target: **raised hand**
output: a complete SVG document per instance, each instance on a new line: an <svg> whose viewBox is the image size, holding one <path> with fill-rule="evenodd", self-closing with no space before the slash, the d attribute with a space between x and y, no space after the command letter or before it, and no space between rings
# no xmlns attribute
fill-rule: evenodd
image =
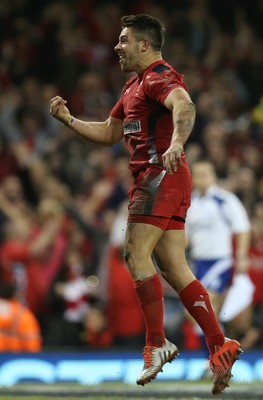
<svg viewBox="0 0 263 400"><path fill-rule="evenodd" d="M50 102L50 114L55 118L62 122L63 124L68 125L70 124L71 116L69 110L66 106L67 101L62 98L63 97L57 96L53 98L52 98Z"/></svg>

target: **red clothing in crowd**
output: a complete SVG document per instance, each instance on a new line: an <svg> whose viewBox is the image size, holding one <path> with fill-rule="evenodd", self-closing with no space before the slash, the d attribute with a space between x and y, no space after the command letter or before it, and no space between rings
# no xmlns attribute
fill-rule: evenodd
<svg viewBox="0 0 263 400"><path fill-rule="evenodd" d="M108 311L109 328L114 337L130 337L140 335L144 333L144 321L143 316L134 288L134 283L126 266L121 256L120 248L112 247L109 250L108 262L109 260L109 278L107 311Z"/></svg>
<svg viewBox="0 0 263 400"><path fill-rule="evenodd" d="M67 245L67 239L62 233L57 235L49 252L43 257L33 257L30 253L30 242L24 242L16 240L6 240L3 244L1 250L1 261L2 269L1 274L3 280L12 281L16 283L20 295L24 296L25 304L36 314L44 310L46 305L47 295L51 285L62 263L63 258Z"/></svg>
<svg viewBox="0 0 263 400"><path fill-rule="evenodd" d="M263 303L263 234L261 237L257 239L256 243L252 244L251 248L250 249L250 263L249 274L251 279L255 286L254 299L254 304L258 304Z"/></svg>

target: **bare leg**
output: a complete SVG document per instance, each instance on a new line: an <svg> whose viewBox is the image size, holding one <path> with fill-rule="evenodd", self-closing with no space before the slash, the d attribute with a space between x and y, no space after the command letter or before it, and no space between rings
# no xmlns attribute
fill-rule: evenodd
<svg viewBox="0 0 263 400"><path fill-rule="evenodd" d="M137 223L131 223L127 226L124 250L124 258L132 277L135 281L138 280L143 280L152 276L156 273L156 270L152 260L152 254L156 244L163 234L163 231L159 228L155 226L149 224Z"/></svg>

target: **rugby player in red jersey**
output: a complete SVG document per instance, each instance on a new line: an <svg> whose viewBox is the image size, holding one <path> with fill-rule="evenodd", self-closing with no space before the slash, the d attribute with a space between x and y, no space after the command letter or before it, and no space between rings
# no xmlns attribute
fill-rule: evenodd
<svg viewBox="0 0 263 400"><path fill-rule="evenodd" d="M108 119L103 122L88 122L74 118L70 113L63 98L57 96L51 100L50 114L88 140L98 144L111 145L121 140L124 136L130 156L129 167L133 175L134 183L130 190L129 212L124 252L124 257L133 279L146 324L146 345L143 352L144 366L137 380L138 385L143 385L154 379L165 363L172 360L179 354L177 347L166 339L163 326L163 287L152 260L154 254L163 276L176 291L185 307L203 330L210 353L210 365L214 375L213 394L220 394L228 385L231 375L231 369L241 350L239 343L233 340L226 340L217 321L206 290L195 277L188 266L185 257L185 241L184 224L187 210L190 204L191 188L191 177L184 153L184 146L193 128L195 117L195 107L191 100L182 76L163 60L161 51L163 46L165 29L160 20L148 15L141 14L121 17L122 29L115 50L119 57L120 66L123 72L136 72L135 76L130 79L125 86L121 97L112 110Z"/></svg>

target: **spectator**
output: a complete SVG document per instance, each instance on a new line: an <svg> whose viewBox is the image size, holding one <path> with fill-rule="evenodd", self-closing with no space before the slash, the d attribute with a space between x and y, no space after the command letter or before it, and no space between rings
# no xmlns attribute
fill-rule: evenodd
<svg viewBox="0 0 263 400"><path fill-rule="evenodd" d="M13 218L6 224L5 235L1 250L1 271L3 279L15 282L20 296L20 300L30 308L34 313L39 315L45 311L47 304L47 295L53 280L61 266L63 256L67 243L67 238L63 229L63 209L58 202L50 199L45 199L39 204L38 213L38 220L24 217L15 219L15 212ZM4 212L9 207L9 203L5 207Z"/></svg>
<svg viewBox="0 0 263 400"><path fill-rule="evenodd" d="M59 342L66 346L78 346L82 345L81 334L84 328L84 324L92 304L96 298L96 285L92 285L92 278L88 279L86 275L85 266L80 249L72 245L67 251L65 256L63 265L57 277L52 290L53 291L50 306L55 309L58 313L55 318L59 321L55 321L52 317L47 323L48 327L47 329L46 344L53 345L56 343L56 339L51 337L51 334L55 335L58 323L63 327L63 339L59 338Z"/></svg>
<svg viewBox="0 0 263 400"><path fill-rule="evenodd" d="M84 323L85 331L83 336L85 341L87 341L88 345L94 348L106 348L112 345L113 339L112 334L108 325L107 319L105 313L105 308L103 305L95 304L90 309L85 318Z"/></svg>
<svg viewBox="0 0 263 400"><path fill-rule="evenodd" d="M40 327L37 320L32 312L18 301L15 295L15 286L9 283L0 282L0 352L36 352L40 351L42 347L42 343Z"/></svg>

